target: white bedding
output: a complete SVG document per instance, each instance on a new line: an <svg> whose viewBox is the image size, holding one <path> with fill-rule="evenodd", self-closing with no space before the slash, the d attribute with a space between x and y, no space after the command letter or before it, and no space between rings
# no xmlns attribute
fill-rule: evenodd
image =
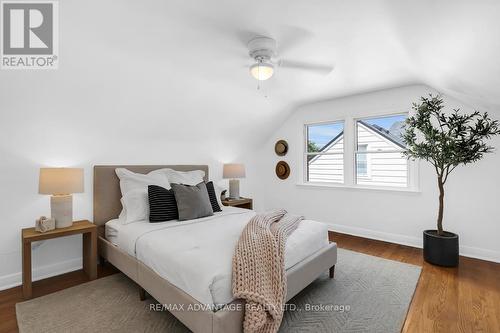
<svg viewBox="0 0 500 333"><path fill-rule="evenodd" d="M159 223L151 223L144 221L123 225L117 220L112 220L106 223L106 235L107 239L129 254L135 257L171 283L184 291L203 304L216 305L227 304L233 300L231 279L232 275L232 255L240 235L247 222L255 215L253 211L231 207L224 207L223 212L217 213L210 217L180 222L174 221ZM285 252L285 268L288 269L328 244L327 233L327 226L323 223L304 219L288 239Z"/></svg>

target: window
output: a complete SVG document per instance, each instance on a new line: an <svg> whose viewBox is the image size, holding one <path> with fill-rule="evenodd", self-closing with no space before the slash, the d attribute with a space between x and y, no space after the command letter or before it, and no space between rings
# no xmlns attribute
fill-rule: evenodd
<svg viewBox="0 0 500 333"><path fill-rule="evenodd" d="M305 154L304 158L307 170L306 175L306 181L311 182L327 182L344 183L344 139L343 141L344 126L344 122L334 122L332 123L327 123L306 125L306 141Z"/></svg>
<svg viewBox="0 0 500 333"><path fill-rule="evenodd" d="M402 137L402 132L406 115L394 115L394 116L360 119L356 121L356 148L355 152L356 162L356 184L397 187L408 187L408 160L401 154L405 147Z"/></svg>
<svg viewBox="0 0 500 333"><path fill-rule="evenodd" d="M401 113L374 117L360 118L347 117L341 121L306 124L304 128L304 147L303 182L321 186L326 185L365 188L388 189L398 189L416 191L418 184L418 171L414 162L408 160L402 153L406 147L402 136L407 113Z"/></svg>

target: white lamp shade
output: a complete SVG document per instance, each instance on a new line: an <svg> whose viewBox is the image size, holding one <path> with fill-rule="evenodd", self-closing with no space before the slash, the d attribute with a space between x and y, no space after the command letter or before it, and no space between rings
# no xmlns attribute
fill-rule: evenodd
<svg viewBox="0 0 500 333"><path fill-rule="evenodd" d="M224 164L223 169L223 178L228 179L245 178L245 166L242 164Z"/></svg>
<svg viewBox="0 0 500 333"><path fill-rule="evenodd" d="M272 64L263 62L258 62L260 63L253 64L250 68L250 72L253 77L258 80L263 81L268 79L272 77L274 72L274 68Z"/></svg>
<svg viewBox="0 0 500 333"><path fill-rule="evenodd" d="M81 193L84 191L83 178L83 168L41 168L39 178L39 193L42 194L63 195L64 194Z"/></svg>

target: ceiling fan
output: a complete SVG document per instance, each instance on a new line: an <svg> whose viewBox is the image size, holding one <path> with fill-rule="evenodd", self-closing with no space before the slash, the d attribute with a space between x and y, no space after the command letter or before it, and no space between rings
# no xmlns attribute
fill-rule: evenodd
<svg viewBox="0 0 500 333"><path fill-rule="evenodd" d="M297 61L289 60L278 58L276 47L276 41L270 37L260 36L254 36L248 43L249 54L255 61L249 68L252 76L256 79L261 81L266 80L272 77L275 71L275 67L309 71L321 74L328 74L333 70L333 66Z"/></svg>

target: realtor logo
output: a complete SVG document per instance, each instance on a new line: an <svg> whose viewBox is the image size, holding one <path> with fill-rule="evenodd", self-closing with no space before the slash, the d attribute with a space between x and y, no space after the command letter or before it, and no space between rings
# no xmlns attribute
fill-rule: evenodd
<svg viewBox="0 0 500 333"><path fill-rule="evenodd" d="M1 65L2 69L56 69L58 65L58 3L55 1L1 1L1 17L2 21L1 28Z"/></svg>

